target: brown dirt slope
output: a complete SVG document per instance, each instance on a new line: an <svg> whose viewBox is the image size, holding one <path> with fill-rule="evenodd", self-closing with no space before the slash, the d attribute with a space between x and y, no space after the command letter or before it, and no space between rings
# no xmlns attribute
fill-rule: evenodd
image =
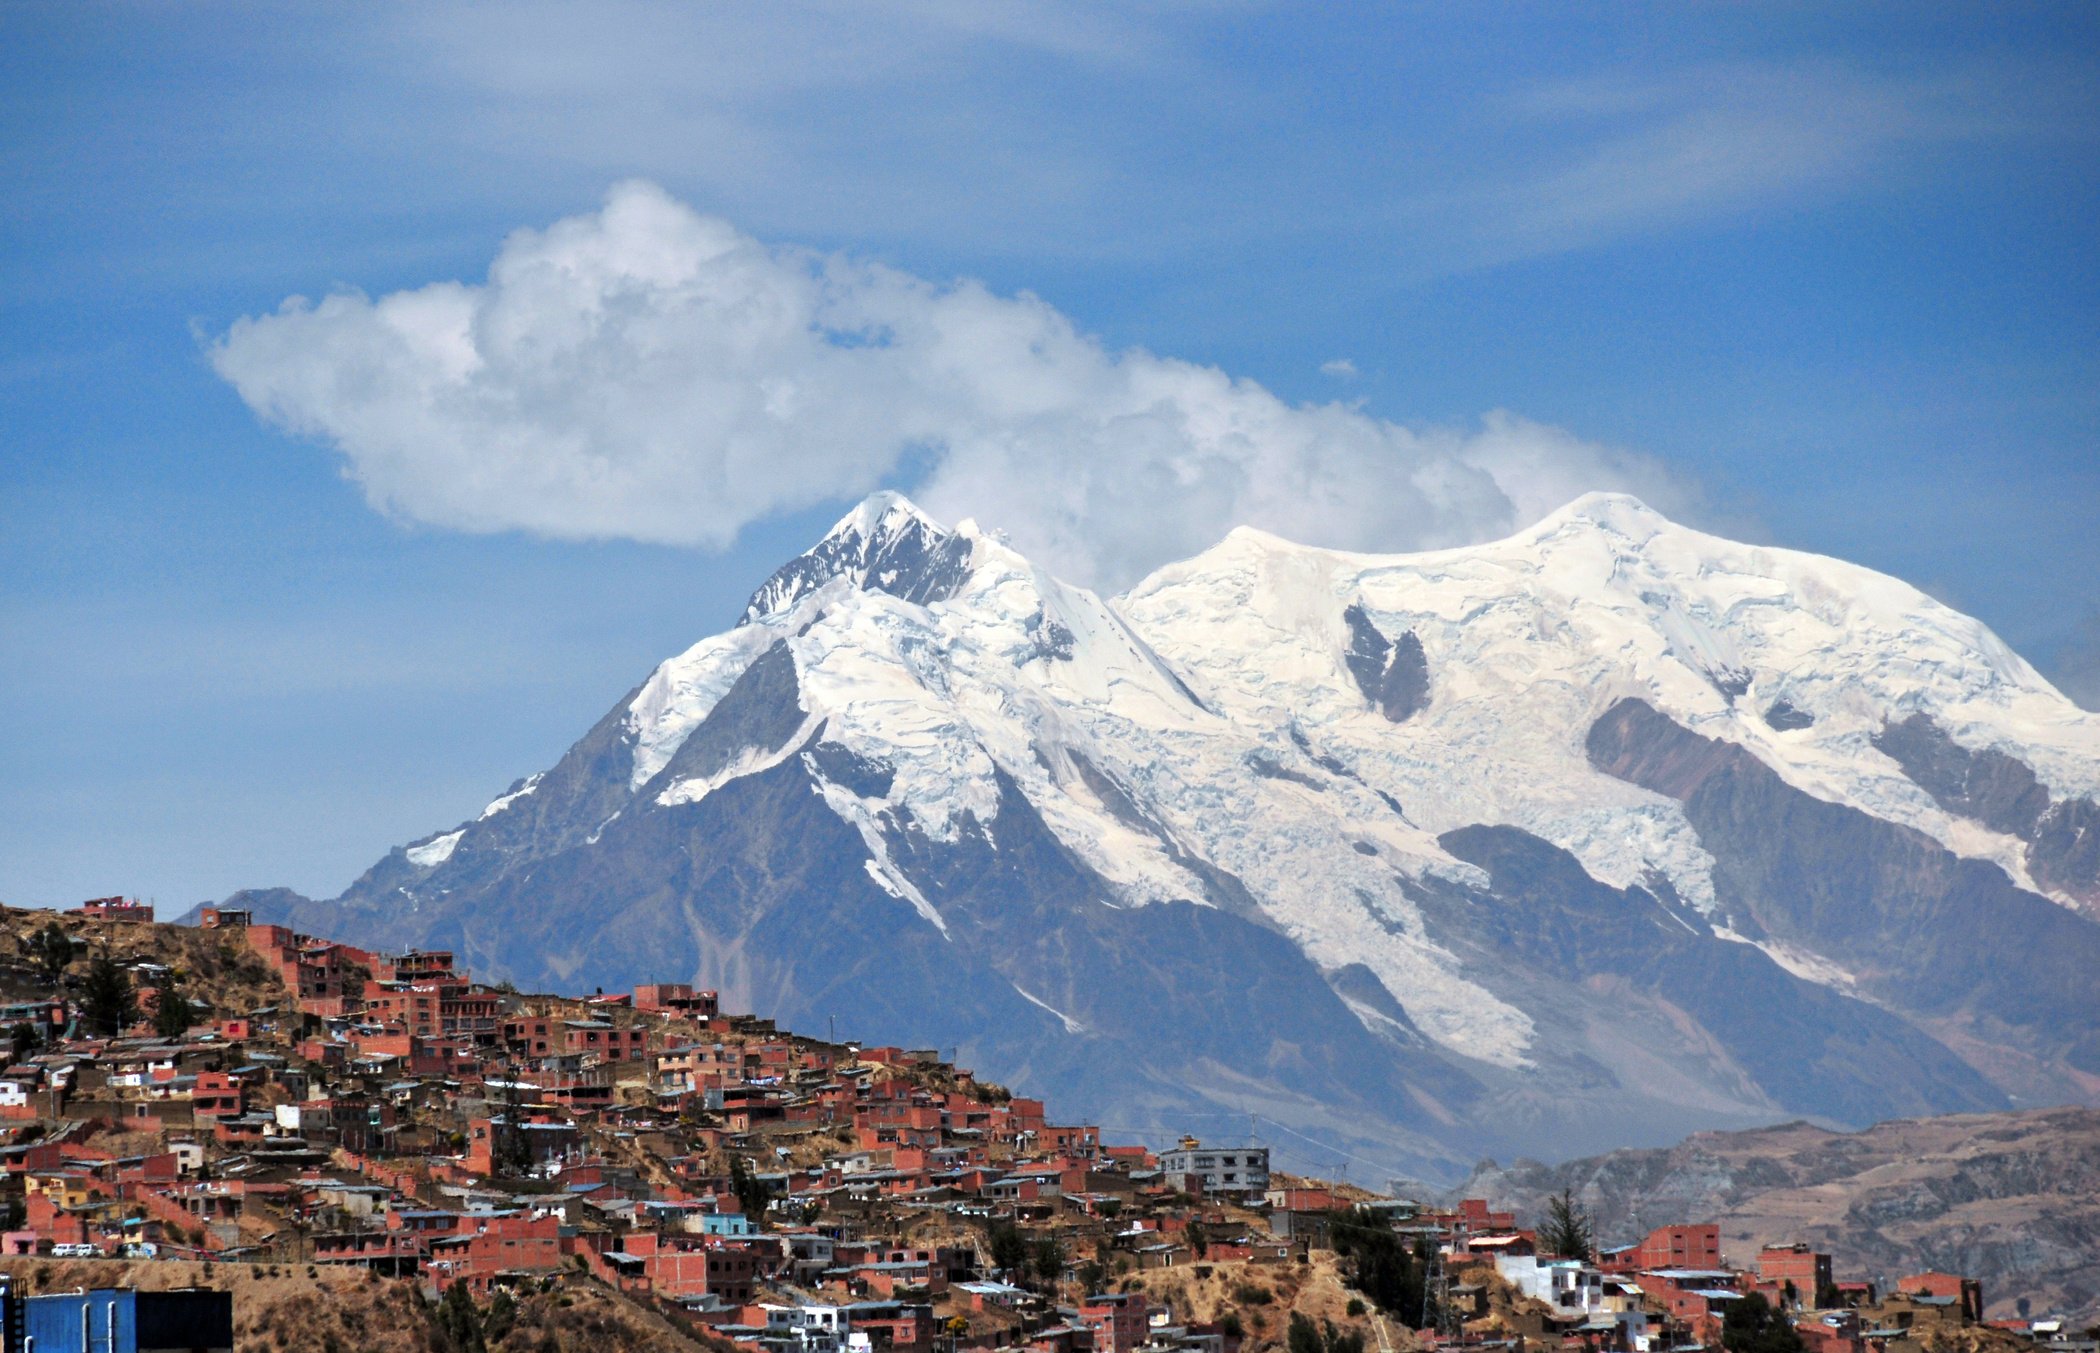
<svg viewBox="0 0 2100 1353"><path fill-rule="evenodd" d="M276 974L234 934L169 924L100 923L84 919L77 913L0 907L0 997L9 1000L36 998L50 993L50 985L39 973L30 949L31 938L47 924L56 923L75 941L78 950L65 975L69 987L86 972L90 955L105 947L114 957L159 962L181 974L189 997L207 1004L215 1016L235 1015L289 1000L289 994Z"/></svg>
<svg viewBox="0 0 2100 1353"><path fill-rule="evenodd" d="M1506 1168L1485 1162L1459 1191L1538 1218L1549 1196L1567 1187L1593 1212L1604 1244L1634 1241L1651 1226L1712 1219L1720 1224L1725 1256L1748 1265L1762 1244L1805 1241L1834 1254L1838 1277L1889 1280L1932 1268L1981 1278L1990 1315L2010 1317L2023 1297L2034 1315L2058 1312L2084 1322L2100 1317L2100 1275L2091 1262L2100 1251L2100 1109L2070 1107L1889 1121L1857 1133L1832 1132L1802 1122L1744 1132L1698 1134L1671 1148L1619 1151L1551 1167L1524 1160Z"/></svg>
<svg viewBox="0 0 2100 1353"><path fill-rule="evenodd" d="M1362 1332L1367 1353L1404 1353L1418 1346L1412 1333L1390 1318L1382 1322L1370 1311L1353 1316L1348 1313L1349 1302L1360 1295L1347 1287L1335 1256L1329 1251L1314 1251L1309 1262L1192 1264L1134 1274L1114 1285L1123 1290L1141 1291L1170 1304L1180 1320L1202 1323L1213 1322L1236 1310L1241 1320L1250 1353L1284 1346L1291 1315L1300 1313L1316 1323L1329 1322L1342 1332Z"/></svg>

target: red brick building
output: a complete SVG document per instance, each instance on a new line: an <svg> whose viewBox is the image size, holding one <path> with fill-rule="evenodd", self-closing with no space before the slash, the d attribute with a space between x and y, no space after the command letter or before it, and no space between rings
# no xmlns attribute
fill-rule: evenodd
<svg viewBox="0 0 2100 1353"><path fill-rule="evenodd" d="M1669 1267L1641 1271L1634 1281L1645 1295L1661 1305L1671 1318L1685 1325L1701 1343L1717 1342L1727 1306L1742 1296L1736 1289L1737 1277L1733 1271L1717 1268L1705 1269Z"/></svg>
<svg viewBox="0 0 2100 1353"><path fill-rule="evenodd" d="M759 1255L747 1248L717 1244L667 1244L657 1236L638 1232L624 1237L622 1253L639 1257L649 1285L658 1295L673 1299L701 1295L714 1295L725 1305L740 1306L750 1303L760 1275Z"/></svg>
<svg viewBox="0 0 2100 1353"><path fill-rule="evenodd" d="M150 923L156 918L152 905L117 896L89 900L78 909L80 915L87 919L99 921Z"/></svg>
<svg viewBox="0 0 2100 1353"><path fill-rule="evenodd" d="M641 1057L647 1047L648 1030L640 1027L621 1027L604 1020L581 1020L521 1015L502 1022L503 1043L522 1055L535 1058L581 1056L603 1062L623 1062Z"/></svg>
<svg viewBox="0 0 2100 1353"><path fill-rule="evenodd" d="M701 1019L711 1019L720 1013L718 992L710 990L697 991L688 983L657 983L637 986L633 993L633 1008L648 1012L681 1014Z"/></svg>
<svg viewBox="0 0 2100 1353"><path fill-rule="evenodd" d="M1148 1302L1143 1292L1131 1293L1099 1294L1089 1297L1078 1307L1079 1323L1093 1333L1095 1353L1128 1353L1144 1344L1148 1333Z"/></svg>
<svg viewBox="0 0 2100 1353"><path fill-rule="evenodd" d="M1906 1295L1953 1299L1955 1312L1965 1323L1977 1323L1982 1320L1983 1304L1980 1280L1939 1272L1928 1272L1902 1277L1894 1286L1897 1292Z"/></svg>
<svg viewBox="0 0 2100 1353"><path fill-rule="evenodd" d="M192 1113L196 1118L214 1121L221 1118L237 1116L245 1112L245 1100L242 1084L239 1078L229 1073L207 1071L197 1073L191 1096Z"/></svg>
<svg viewBox="0 0 2100 1353"><path fill-rule="evenodd" d="M513 1216L488 1218L474 1231L431 1240L427 1270L440 1293L462 1282L479 1298L486 1298L498 1277L555 1271L564 1267L557 1217L534 1218Z"/></svg>
<svg viewBox="0 0 2100 1353"><path fill-rule="evenodd" d="M1667 1225L1654 1229L1638 1244L1605 1252L1600 1258L1600 1268L1607 1272L1627 1273L1664 1269L1717 1269L1722 1266L1717 1224Z"/></svg>
<svg viewBox="0 0 2100 1353"><path fill-rule="evenodd" d="M1807 1244L1796 1243L1784 1246L1766 1246L1760 1252L1758 1259L1759 1290L1776 1304L1815 1307L1823 1304L1819 1295L1833 1288L1831 1255L1814 1252Z"/></svg>

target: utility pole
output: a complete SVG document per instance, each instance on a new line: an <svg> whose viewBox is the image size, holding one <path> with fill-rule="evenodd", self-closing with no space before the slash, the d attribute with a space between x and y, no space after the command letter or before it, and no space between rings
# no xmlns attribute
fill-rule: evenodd
<svg viewBox="0 0 2100 1353"><path fill-rule="evenodd" d="M1434 1330L1441 1341L1455 1341L1460 1333L1455 1310L1451 1304L1449 1274L1445 1265L1441 1245L1432 1239L1424 1282L1424 1326Z"/></svg>

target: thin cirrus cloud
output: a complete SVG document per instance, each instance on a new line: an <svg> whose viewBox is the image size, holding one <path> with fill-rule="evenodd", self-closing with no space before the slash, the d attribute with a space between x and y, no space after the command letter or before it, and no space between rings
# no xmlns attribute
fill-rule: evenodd
<svg viewBox="0 0 2100 1353"><path fill-rule="evenodd" d="M1713 62L1663 50L1637 67L1600 68L1546 53L1589 26L1522 20L1510 46L1529 61L1481 61L1476 32L1423 21L1365 25L1348 39L1393 71L1362 91L1381 153L1366 156L1363 127L1321 116L1329 91L1301 87L1290 67L1223 62L1219 47L1298 31L1307 18L1258 5L915 5L870 12L820 3L720 11L623 0L615 22L540 3L502 11L442 5L415 12L396 41L428 91L443 90L438 118L496 157L521 139L603 179L636 172L659 175L786 229L837 234L836 203L852 202L855 229L997 251L1019 240L1037 251L1143 255L1302 236L1311 221L1384 222L1406 245L1381 266L1396 276L1444 275L1891 188L1980 141L2059 137L2091 124L2090 62L1877 50L1871 60L1805 51L1797 38L1754 58Z"/></svg>
<svg viewBox="0 0 2100 1353"><path fill-rule="evenodd" d="M1472 223L1471 242L1445 266L1477 266L1581 249L1656 230L1747 217L1798 204L1868 192L1933 170L1948 152L1997 142L2070 137L2090 140L2090 66L2043 62L2018 65L1977 61L1927 74L1882 74L1834 60L1696 65L1658 76L1616 73L1532 84L1489 101L1481 121L1500 130L1507 151L1491 173L1401 199L1396 214L1428 230L1459 219Z"/></svg>
<svg viewBox="0 0 2100 1353"><path fill-rule="evenodd" d="M600 210L511 235L482 283L441 282L372 299L346 291L239 320L210 346L211 363L263 420L334 446L374 507L439 528L724 547L748 524L903 481L936 514L976 517L1064 576L1111 588L1210 544L1239 523L1338 548L1410 550L1504 534L1587 489L1625 488L1673 511L1693 506L1692 490L1655 462L1498 411L1470 430L1410 428L1337 403L1292 405L1251 380L1140 350L1110 351L1039 297L997 295L975 281L937 283L866 260L762 243L638 180L615 187Z"/></svg>

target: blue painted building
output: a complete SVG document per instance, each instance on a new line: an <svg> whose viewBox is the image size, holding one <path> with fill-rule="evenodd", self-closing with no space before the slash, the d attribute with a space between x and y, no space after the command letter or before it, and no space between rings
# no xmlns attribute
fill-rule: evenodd
<svg viewBox="0 0 2100 1353"><path fill-rule="evenodd" d="M99 1289L91 1291L18 1297L0 1294L7 1308L3 1323L7 1353L231 1353L233 1346L232 1298L229 1292L201 1289L149 1292L121 1289Z"/></svg>

